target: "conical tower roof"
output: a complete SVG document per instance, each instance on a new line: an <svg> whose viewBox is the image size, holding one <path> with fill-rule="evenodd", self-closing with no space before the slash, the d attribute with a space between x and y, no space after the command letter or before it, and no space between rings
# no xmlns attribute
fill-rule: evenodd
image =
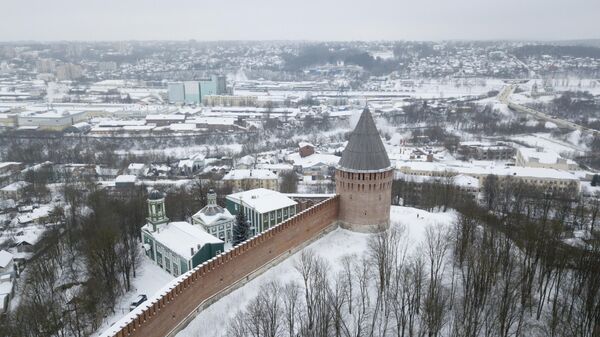
<svg viewBox="0 0 600 337"><path fill-rule="evenodd" d="M349 141L343 152L338 166L342 169L356 171L374 171L386 169L390 167L390 162L386 151L369 109L365 108L362 113L358 122L354 130L350 136Z"/></svg>

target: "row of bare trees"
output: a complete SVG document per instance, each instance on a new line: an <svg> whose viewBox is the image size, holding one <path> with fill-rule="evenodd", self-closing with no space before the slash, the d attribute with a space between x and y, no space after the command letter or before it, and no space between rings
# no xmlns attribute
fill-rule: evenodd
<svg viewBox="0 0 600 337"><path fill-rule="evenodd" d="M320 336L353 337L370 336L433 336L470 337L570 336L593 337L600 336L600 241L592 238L577 246L565 244L565 224L576 218L588 218L593 215L587 210L584 216L578 215L578 201L558 194L535 197L535 190L525 188L527 196L519 197L514 181L502 186L500 195L510 193L503 190L509 185L515 195L503 197L491 211L472 202L451 205L460 209L453 224L426 227L424 240L414 251L409 248L407 235L400 225L396 225L386 232L372 235L368 242L368 249L361 255L348 255L332 264L310 250L303 250L295 262L296 280L288 283L270 282L262 287L255 298L231 319L226 335L238 337Z"/></svg>
<svg viewBox="0 0 600 337"><path fill-rule="evenodd" d="M327 261L310 250L302 251L295 264L298 280L285 284L270 282L262 286L256 297L250 301L245 310L239 311L231 321L226 335L239 337L278 336L413 336L417 335L438 336L445 326L448 309L449 294L444 281L445 263L449 248L445 231L432 227L427 230L426 241L422 247L423 254L408 254L405 231L398 226L387 232L373 236L369 241L368 250L363 256L351 255L344 256L335 266L331 266Z"/></svg>
<svg viewBox="0 0 600 337"><path fill-rule="evenodd" d="M118 297L132 289L132 280L140 263L140 227L144 224L146 215L146 188L140 187L123 194L111 194L104 190L94 189L93 185L85 186L76 182L68 182L63 187L63 194L68 206L63 211L63 225L56 226L45 235L43 247L28 263L17 290L19 301L13 301L14 307L1 323L0 336L30 337L37 336L88 336L99 327L106 315L124 310L118 306Z"/></svg>

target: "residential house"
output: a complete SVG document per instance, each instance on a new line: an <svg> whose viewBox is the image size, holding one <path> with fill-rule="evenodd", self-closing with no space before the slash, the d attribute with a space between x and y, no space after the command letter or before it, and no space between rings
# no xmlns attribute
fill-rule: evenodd
<svg viewBox="0 0 600 337"><path fill-rule="evenodd" d="M29 187L30 183L23 181L17 181L6 186L0 189L0 198L4 199L8 199L19 200L23 195L27 187Z"/></svg>
<svg viewBox="0 0 600 337"><path fill-rule="evenodd" d="M271 171L266 169L234 169L229 172L223 177L223 181L237 191L242 190L248 190L258 188L265 188L273 190L278 190L279 183L277 175Z"/></svg>
<svg viewBox="0 0 600 337"><path fill-rule="evenodd" d="M287 156L286 160L292 164L297 172L303 175L305 181L312 181L328 179L334 171L340 159L337 155L329 154L316 153L303 157L302 157L300 153L294 153Z"/></svg>
<svg viewBox="0 0 600 337"><path fill-rule="evenodd" d="M299 156L303 158L311 155L315 153L315 149L313 144L306 142L300 142L299 145Z"/></svg>
<svg viewBox="0 0 600 337"><path fill-rule="evenodd" d="M180 160L178 164L178 168L179 174L186 175L191 175L199 171L204 168L205 156L201 153L196 153L188 158Z"/></svg>
<svg viewBox="0 0 600 337"><path fill-rule="evenodd" d="M129 175L140 176L144 176L148 170L146 165L143 163L132 163L128 165L127 171Z"/></svg>
<svg viewBox="0 0 600 337"><path fill-rule="evenodd" d="M115 187L118 189L126 189L133 188L135 185L137 181L137 176L133 175L120 175L115 178Z"/></svg>

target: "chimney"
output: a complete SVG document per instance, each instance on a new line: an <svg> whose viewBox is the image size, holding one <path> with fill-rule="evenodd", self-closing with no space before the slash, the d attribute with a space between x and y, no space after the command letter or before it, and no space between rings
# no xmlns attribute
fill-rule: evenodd
<svg viewBox="0 0 600 337"><path fill-rule="evenodd" d="M190 248L191 252L192 257L194 254L194 248L192 247Z"/></svg>

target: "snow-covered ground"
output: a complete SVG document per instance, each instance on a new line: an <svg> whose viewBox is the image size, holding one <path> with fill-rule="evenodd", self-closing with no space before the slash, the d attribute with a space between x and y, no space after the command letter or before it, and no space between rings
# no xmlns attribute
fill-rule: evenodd
<svg viewBox="0 0 600 337"><path fill-rule="evenodd" d="M132 279L132 290L121 297L116 307L116 312L112 315L106 318L95 334L92 336L97 336L129 312L130 303L140 294L144 294L149 297L160 290L175 277L169 274L144 255L141 258L141 264L138 269L136 278Z"/></svg>
<svg viewBox="0 0 600 337"><path fill-rule="evenodd" d="M208 145L191 145L187 146L169 147L157 149L139 149L139 148L127 150L119 150L115 151L116 154L123 155L130 154L139 155L156 154L160 153L177 158L185 158L198 153L202 153L206 154L209 150L213 150L217 147ZM242 144L232 143L234 144L221 144L218 146L221 151L230 151L234 154L240 152L242 148Z"/></svg>
<svg viewBox="0 0 600 337"><path fill-rule="evenodd" d="M247 303L255 296L262 285L272 281L278 281L282 284L299 278L300 276L294 268L294 262L299 258L299 252L221 299L203 311L183 330L176 335L180 337L211 337L224 336L230 319L235 315L238 310L244 309ZM430 226L447 226L452 223L456 216L455 212L433 213L409 207L391 206L391 220L392 226L404 227L407 233L404 239L408 246L406 250L409 254L417 249L424 240L426 228ZM332 272L338 272L341 266L338 262L343 256L355 254L359 256L367 252L369 234L361 234L338 228L325 236L309 245L304 249L311 249L327 260ZM400 249L405 247L401 245Z"/></svg>
<svg viewBox="0 0 600 337"><path fill-rule="evenodd" d="M521 135L511 136L512 139L523 142L530 146L535 147L540 147L545 150L549 150L557 153L572 152L582 152L586 151L585 145L581 144L573 144L573 143L553 138L551 134L547 133L535 133L537 134ZM576 136L572 136L572 141L578 141L578 138Z"/></svg>

